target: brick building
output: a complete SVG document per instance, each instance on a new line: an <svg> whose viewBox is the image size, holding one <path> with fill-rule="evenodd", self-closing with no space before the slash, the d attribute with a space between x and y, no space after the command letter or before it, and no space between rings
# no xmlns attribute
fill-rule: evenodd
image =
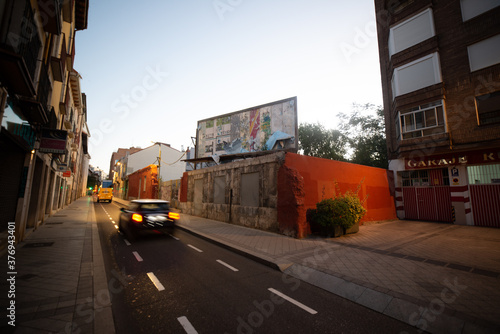
<svg viewBox="0 0 500 334"><path fill-rule="evenodd" d="M158 198L158 172L157 165L150 165L133 173L129 175L128 182L128 200L139 199L154 199Z"/></svg>
<svg viewBox="0 0 500 334"><path fill-rule="evenodd" d="M389 168L395 172L396 204L399 218L446 222L460 224L500 227L500 4L499 0L375 0L388 151L390 161Z"/></svg>

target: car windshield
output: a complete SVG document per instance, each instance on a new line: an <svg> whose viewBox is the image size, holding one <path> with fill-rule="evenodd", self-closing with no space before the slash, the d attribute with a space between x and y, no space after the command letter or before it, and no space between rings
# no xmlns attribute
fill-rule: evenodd
<svg viewBox="0 0 500 334"><path fill-rule="evenodd" d="M145 203L140 205L140 210L143 211L166 211L170 208L169 207L167 203Z"/></svg>

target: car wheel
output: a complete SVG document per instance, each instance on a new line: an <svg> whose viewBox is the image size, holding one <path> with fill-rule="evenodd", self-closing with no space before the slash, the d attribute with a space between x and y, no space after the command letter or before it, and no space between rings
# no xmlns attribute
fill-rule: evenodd
<svg viewBox="0 0 500 334"><path fill-rule="evenodd" d="M128 241L132 242L136 240L137 238L136 233L128 226L123 226L122 229Z"/></svg>

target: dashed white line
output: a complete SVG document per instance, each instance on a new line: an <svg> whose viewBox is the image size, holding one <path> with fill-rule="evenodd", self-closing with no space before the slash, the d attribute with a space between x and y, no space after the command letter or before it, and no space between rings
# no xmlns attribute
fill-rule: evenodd
<svg viewBox="0 0 500 334"><path fill-rule="evenodd" d="M190 244L186 245L197 251L201 253L202 251L203 253L203 251L194 246Z"/></svg>
<svg viewBox="0 0 500 334"><path fill-rule="evenodd" d="M110 221L114 224L115 224L117 223L113 220Z"/></svg>
<svg viewBox="0 0 500 334"><path fill-rule="evenodd" d="M114 225L115 229L118 229L119 228L115 223Z"/></svg>
<svg viewBox="0 0 500 334"><path fill-rule="evenodd" d="M142 257L138 254L139 253L135 251L133 252L132 252L135 257L137 260L137 261L141 262L143 261Z"/></svg>
<svg viewBox="0 0 500 334"><path fill-rule="evenodd" d="M176 237L170 234L169 235L169 236L178 241L179 241L179 238Z"/></svg>
<svg viewBox="0 0 500 334"><path fill-rule="evenodd" d="M185 316L184 316L177 318L177 319L183 327L187 334L196 334L198 333L196 330Z"/></svg>
<svg viewBox="0 0 500 334"><path fill-rule="evenodd" d="M109 217L110 220L113 220L112 217Z"/></svg>
<svg viewBox="0 0 500 334"><path fill-rule="evenodd" d="M269 288L268 290L277 295L288 301L297 306L301 308L311 314L317 314L317 311L314 310L305 305L290 297L272 288Z"/></svg>
<svg viewBox="0 0 500 334"><path fill-rule="evenodd" d="M221 260L216 260L216 262L217 262L233 271L238 272L236 271L240 271L237 268L233 267L230 265L226 263Z"/></svg>
<svg viewBox="0 0 500 334"><path fill-rule="evenodd" d="M127 239L124 239L125 244L128 246L132 245L131 244Z"/></svg>
<svg viewBox="0 0 500 334"><path fill-rule="evenodd" d="M154 274L155 273L150 272L146 274L148 275L148 276L158 290L161 291L165 290L164 286L161 283Z"/></svg>

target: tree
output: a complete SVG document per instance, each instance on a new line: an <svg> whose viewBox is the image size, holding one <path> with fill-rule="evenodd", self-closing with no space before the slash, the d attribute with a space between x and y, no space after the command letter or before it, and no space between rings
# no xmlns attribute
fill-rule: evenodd
<svg viewBox="0 0 500 334"><path fill-rule="evenodd" d="M303 150L304 154L307 155L322 158L344 161L346 152L346 141L340 130L327 130L320 124L303 123L299 125L298 133L299 131L299 149Z"/></svg>
<svg viewBox="0 0 500 334"><path fill-rule="evenodd" d="M337 116L341 119L341 133L347 138L348 145L352 153L350 162L370 166L384 168L388 167L387 147L386 145L384 111L381 107L376 107L372 104L354 104L354 111L349 115L341 113Z"/></svg>

